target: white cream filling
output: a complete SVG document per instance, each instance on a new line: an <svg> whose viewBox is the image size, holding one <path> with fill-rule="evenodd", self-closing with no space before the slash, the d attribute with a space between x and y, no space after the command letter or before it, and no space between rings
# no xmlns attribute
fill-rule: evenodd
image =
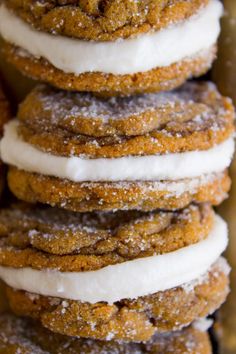
<svg viewBox="0 0 236 354"><path fill-rule="evenodd" d="M92 303L103 301L110 303L126 298L134 298L173 288L195 280L204 275L217 260L225 249L228 241L227 232L227 224L218 216L216 216L214 226L211 232L207 238L197 243L166 254L137 259L114 265L108 266L96 271L78 272L62 272L55 270L35 270L31 268L16 269L8 267L0 266L0 278L11 287L42 295L82 301Z"/></svg>
<svg viewBox="0 0 236 354"><path fill-rule="evenodd" d="M0 33L5 40L23 49L35 57L41 57L46 59L55 67L67 73L71 73L78 74L86 72L99 72L117 74L130 74L147 71L157 67L165 67L184 59L190 57L197 55L201 52L210 48L217 40L220 30L220 18L223 12L223 8L219 0L210 0L210 3L202 9L194 16L187 20L156 32L142 35L134 39L119 40L112 42L100 42L86 41L60 36L53 35L35 30L11 12L2 4L0 8Z"/></svg>
<svg viewBox="0 0 236 354"><path fill-rule="evenodd" d="M213 319L207 318L200 318L193 322L193 327L201 332L205 332L209 330L212 326L214 322Z"/></svg>
<svg viewBox="0 0 236 354"><path fill-rule="evenodd" d="M134 156L129 156L118 158L102 158L92 159L74 156L70 157L65 157L57 156L44 152L25 142L22 139L17 133L18 122L15 120L8 123L5 127L5 133L0 145L1 158L6 163L27 171L69 180L74 182L91 181L123 181L146 180L150 181L173 180L198 177L206 174L217 173L223 171L230 165L234 150L234 141L232 137L221 144L208 150L177 153L173 153L162 155Z"/></svg>

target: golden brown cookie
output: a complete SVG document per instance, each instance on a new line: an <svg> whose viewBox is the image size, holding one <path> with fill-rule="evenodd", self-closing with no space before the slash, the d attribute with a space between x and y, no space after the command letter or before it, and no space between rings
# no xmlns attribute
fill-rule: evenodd
<svg viewBox="0 0 236 354"><path fill-rule="evenodd" d="M21 49L7 43L4 44L3 49L6 59L24 74L36 80L48 83L54 86L65 90L74 91L78 91L93 92L97 94L105 96L122 95L167 91L175 88L184 83L187 79L200 76L209 70L216 55L216 47L214 46L208 50L200 53L192 58L188 58L165 67L159 67L149 71L123 75L106 74L98 72L88 72L77 75L70 73L66 73L61 70L56 68L45 59L38 59L29 55Z"/></svg>
<svg viewBox="0 0 236 354"><path fill-rule="evenodd" d="M39 319L44 326L55 332L67 335L104 340L147 341L156 333L178 330L188 325L198 318L207 316L219 307L228 293L228 278L229 268L225 260L218 257L225 250L227 239L227 229L225 223L215 215L210 205L192 205L184 210L173 212L156 211L151 213L122 211L107 213L78 214L41 206L31 209L29 205L18 204L8 209L3 209L0 214L0 275L7 285L10 305L15 313ZM189 265L189 270L181 268L183 264ZM180 275L176 275L176 269L182 269ZM198 261L191 259L195 253ZM208 249L212 250L208 257Z"/></svg>
<svg viewBox="0 0 236 354"><path fill-rule="evenodd" d="M176 354L182 354L186 352L190 354L211 354L211 344L207 332L199 329L197 325L172 333L161 335L157 335L147 343L129 343L110 341L100 341L69 337L58 334L54 334L41 326L38 322L32 320L20 319L9 314L5 314L0 317L0 354L18 354L20 353L29 354L99 354L103 353L110 354L128 354L132 353L141 354L166 354L173 352Z"/></svg>
<svg viewBox="0 0 236 354"><path fill-rule="evenodd" d="M30 203L35 203L39 202L70 210L83 212L96 210L133 209L139 209L147 211L157 209L157 208L170 210L183 208L192 202L201 203L208 202L214 205L218 205L225 199L230 188L231 182L227 172L189 180L182 180L175 182L166 181L164 182L109 182L90 182L74 183L70 181L57 178L40 175L23 171L10 166L8 176L8 183L11 190L16 197Z"/></svg>
<svg viewBox="0 0 236 354"><path fill-rule="evenodd" d="M53 208L37 207L33 208L27 205L21 206L17 205L8 209L1 209L0 214L0 265L18 268L30 267L34 269L43 269L48 268L63 271L77 272L95 270L110 265L128 261L133 259L168 253L199 242L207 237L212 229L214 222L214 212L209 205L196 206L192 205L187 209L176 212L157 212L148 213L133 211L120 211L109 213L91 213L79 214Z"/></svg>
<svg viewBox="0 0 236 354"><path fill-rule="evenodd" d="M106 99L96 98L89 94L69 93L52 89L46 86L40 86L33 90L21 105L18 114L19 124L18 131L25 141L47 152L61 156L75 156L84 155L93 158L114 158L126 156L135 156L183 152L198 150L207 150L229 138L234 133L234 122L235 112L231 100L220 95L213 83L188 83L174 92Z"/></svg>
<svg viewBox="0 0 236 354"><path fill-rule="evenodd" d="M37 29L50 33L73 37L86 40L105 41L115 40L119 38L126 38L131 37L154 30L159 30L168 26L187 19L210 1L208 0L194 0L190 1L178 0L172 0L171 5L168 0L158 1L148 0L144 2L140 2L125 0L114 0L110 1L98 0L79 0L47 1L41 0L36 2L33 0L8 0L4 3L14 11L17 15Z"/></svg>
<svg viewBox="0 0 236 354"><path fill-rule="evenodd" d="M229 187L229 181L224 170L229 166L233 151L234 109L231 100L221 96L214 85L209 83L188 83L178 90L172 92L108 99L96 98L89 94L64 93L44 86L39 86L28 96L19 109L18 120L8 125L2 146L2 155L5 162L11 165L8 179L11 190L18 198L32 203L40 202L76 211L108 210L115 209L137 209L152 210L156 208L173 209L184 207L193 201L217 204L224 199ZM220 168L217 160L219 155ZM201 153L204 160L200 158Z"/></svg>
<svg viewBox="0 0 236 354"><path fill-rule="evenodd" d="M123 300L110 305L106 303L97 303L93 305L85 302L65 300L37 295L9 288L7 288L7 293L11 308L16 314L35 318L40 320L43 325L51 331L71 336L79 336L87 338L103 339L119 339L127 341L147 341L156 333L180 329L200 317L204 317L213 312L224 302L228 291L228 269L223 261L216 263L202 279L198 282L160 292L133 300Z"/></svg>
<svg viewBox="0 0 236 354"><path fill-rule="evenodd" d="M2 24L0 31L6 42L5 53L8 60L26 75L51 84L56 87L68 90L94 92L100 95L127 95L135 93L166 91L181 85L189 78L199 76L208 70L214 60L219 32L219 23L223 8L218 0L195 0L191 1L175 0L170 3L165 0L161 4L152 0L148 0L144 3L126 0L104 1L83 1L70 3L40 2L11 0L3 2L0 12ZM199 34L203 27L210 34L205 38L204 33ZM18 32L10 31L13 26ZM180 37L184 38L180 45L179 41Z"/></svg>

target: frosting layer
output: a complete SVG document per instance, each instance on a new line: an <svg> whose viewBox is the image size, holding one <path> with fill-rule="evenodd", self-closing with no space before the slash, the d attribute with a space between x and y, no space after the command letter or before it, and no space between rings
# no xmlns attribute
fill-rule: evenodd
<svg viewBox="0 0 236 354"><path fill-rule="evenodd" d="M219 20L223 12L223 8L219 0L210 0L210 3L194 16L187 20L157 32L141 35L137 38L110 42L92 42L54 35L37 31L32 28L11 12L3 5L0 8L0 33L5 40L23 49L35 57L41 57L48 60L52 65L66 73L70 73L79 74L87 72L99 72L115 74L133 74L139 72L144 72L159 67L165 67L189 57L195 56L200 52L209 49L217 40L220 30L220 25Z"/></svg>
<svg viewBox="0 0 236 354"><path fill-rule="evenodd" d="M151 181L174 180L199 177L206 174L221 172L230 166L234 150L234 141L232 137L221 144L205 151L196 151L180 153L174 153L163 155L135 156L130 156L119 158L106 158L90 159L82 157L62 157L49 154L38 149L28 143L24 142L17 133L18 122L16 120L9 123L5 126L5 133L0 146L2 160L7 163L25 171L38 173L44 175L57 177L75 182L92 181L126 181L143 180Z"/></svg>
<svg viewBox="0 0 236 354"><path fill-rule="evenodd" d="M112 303L127 298L135 298L146 295L180 286L197 279L207 272L220 256L225 249L228 241L227 232L227 224L218 216L216 216L214 226L211 232L207 238L197 243L166 254L137 259L118 264L105 267L96 271L82 272L61 272L49 269L41 271L30 268L15 269L0 266L0 278L10 286L17 289L21 289L32 293L94 303L101 301Z"/></svg>

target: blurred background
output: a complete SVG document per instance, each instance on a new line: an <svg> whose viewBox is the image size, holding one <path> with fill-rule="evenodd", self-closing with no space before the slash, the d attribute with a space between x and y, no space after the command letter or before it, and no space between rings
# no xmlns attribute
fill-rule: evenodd
<svg viewBox="0 0 236 354"><path fill-rule="evenodd" d="M219 343L219 353L226 354L236 354L236 158L235 158L231 168L231 176L233 183L231 192L229 198L220 208L220 213L222 214L229 224L230 238L230 243L227 253L227 257L232 267L231 278L231 293L228 298L219 315L219 318L222 322L218 329L220 338ZM212 74L212 78L217 84L222 93L231 97L232 97L236 106L236 0L224 0L225 11L225 15L222 20L222 31L219 44L219 55L214 67Z"/></svg>
<svg viewBox="0 0 236 354"><path fill-rule="evenodd" d="M229 224L230 236L230 244L227 253L227 257L232 267L231 280L231 293L226 303L217 316L218 320L215 327L215 331L217 339L216 353L225 354L236 354L236 158L231 169L231 175L233 183L231 192L228 200L221 206L219 210ZM222 32L219 43L219 56L210 75L211 79L216 82L222 94L230 96L236 104L236 0L224 0L225 10L225 15L222 20ZM6 90L13 106L13 111L16 110L17 105L32 88L36 83L22 76L3 60L0 53L0 75L4 82ZM7 304L1 298L1 290L0 292L0 312Z"/></svg>

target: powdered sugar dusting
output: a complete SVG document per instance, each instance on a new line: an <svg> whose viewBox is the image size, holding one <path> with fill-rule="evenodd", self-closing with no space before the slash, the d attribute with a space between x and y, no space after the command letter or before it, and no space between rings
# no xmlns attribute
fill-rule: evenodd
<svg viewBox="0 0 236 354"><path fill-rule="evenodd" d="M183 109L187 104L194 103L201 103L204 99L204 95L211 92L219 96L213 83L204 83L204 90L200 83L192 83L187 83L182 87L171 92L167 92L146 94L124 97L113 97L104 99L96 97L89 93L82 93L59 91L55 89L49 89L43 85L38 86L35 90L36 96L41 106L42 111L46 114L50 113L51 123L55 124L60 121L66 121L70 118L75 118L70 121L71 127L75 123L77 118L96 120L101 120L106 124L109 120L126 119L132 116L136 116L149 111L155 113L156 110L163 111L167 108L172 110L178 102L178 110ZM202 119L206 120L207 117L197 116L198 124ZM207 112L203 114L211 114ZM174 113L178 114L178 111Z"/></svg>
<svg viewBox="0 0 236 354"><path fill-rule="evenodd" d="M107 122L111 119L122 119L127 118L132 115L132 116L141 114L147 111L153 111L161 107L170 106L174 106L176 102L184 102L178 93L171 93L147 94L125 97L115 97L104 99L98 98L88 93L74 93L58 91L51 91L49 95L38 94L39 101L41 104L45 112L49 111L52 112L52 122L54 123L58 120L62 119L66 120L71 117L79 117L93 119L99 119ZM70 124L73 125L73 120Z"/></svg>

